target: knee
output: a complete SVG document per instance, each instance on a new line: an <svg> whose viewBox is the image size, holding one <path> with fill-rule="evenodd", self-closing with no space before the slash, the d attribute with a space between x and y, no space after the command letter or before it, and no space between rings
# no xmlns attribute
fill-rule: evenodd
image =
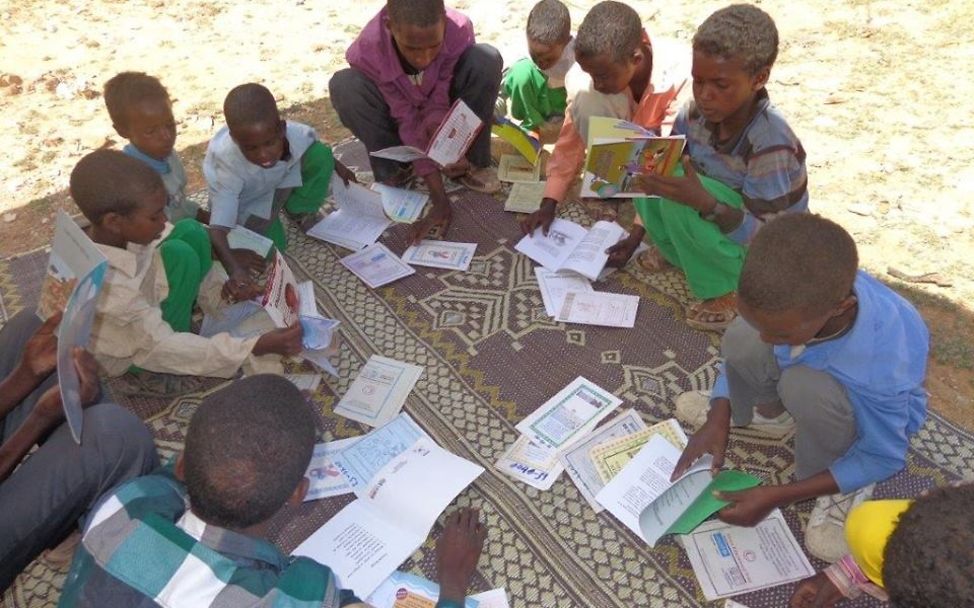
<svg viewBox="0 0 974 608"><path fill-rule="evenodd" d="M333 106L337 112L348 111L359 105L364 94L366 86L370 82L367 76L359 70L352 68L345 68L335 73L329 81L329 95Z"/></svg>
<svg viewBox="0 0 974 608"><path fill-rule="evenodd" d="M728 365L733 367L747 364L758 358L765 359L768 355L769 345L761 341L759 333L740 317L737 317L726 329L721 341L721 354Z"/></svg>
<svg viewBox="0 0 974 608"><path fill-rule="evenodd" d="M491 45L483 43L479 43L473 45L464 52L464 61L473 68L473 75L483 79L496 88L499 88L502 76L503 64L503 58L499 51Z"/></svg>
<svg viewBox="0 0 974 608"><path fill-rule="evenodd" d="M170 284L183 281L192 282L199 282L201 278L201 261L196 249L186 241L179 239L170 239L162 242L159 246L160 254L163 259L166 272Z"/></svg>
<svg viewBox="0 0 974 608"><path fill-rule="evenodd" d="M834 415L846 410L851 417L851 406L848 401L844 387L833 377L827 373L801 365L797 365L784 369L781 374L777 387L778 393L784 405L794 417L800 418L803 406L812 406L818 410L829 409Z"/></svg>
<svg viewBox="0 0 974 608"><path fill-rule="evenodd" d="M142 421L131 412L117 405L109 403L100 403L85 409L84 416L83 441L80 447L84 458L91 460L101 469L100 477L103 481L103 487L109 487L120 482L149 472L158 466L158 458L151 433Z"/></svg>

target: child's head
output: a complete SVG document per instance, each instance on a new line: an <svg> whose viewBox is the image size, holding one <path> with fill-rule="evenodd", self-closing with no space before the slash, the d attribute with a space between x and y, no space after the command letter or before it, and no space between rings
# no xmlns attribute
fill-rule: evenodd
<svg viewBox="0 0 974 608"><path fill-rule="evenodd" d="M697 108L707 121L719 123L738 112L747 112L756 94L766 85L777 55L779 39L774 21L766 12L752 5L737 4L720 9L708 17L699 27L693 39L693 92Z"/></svg>
<svg viewBox="0 0 974 608"><path fill-rule="evenodd" d="M936 489L926 496L919 497L901 516L885 547L882 575L884 585L893 608L956 608L969 605L974 595L974 524L971 517L974 512L974 485L969 483L958 487L948 487Z"/></svg>
<svg viewBox="0 0 974 608"><path fill-rule="evenodd" d="M164 211L167 201L167 193L159 175L145 163L116 150L101 149L90 153L81 159L70 174L70 194L83 214L97 230L99 235L110 236L113 243L123 245L129 242L146 245L159 237L165 228L166 217Z"/></svg>
<svg viewBox="0 0 974 608"><path fill-rule="evenodd" d="M532 61L542 70L549 69L557 63L571 38L571 18L567 7L559 0L541 0L532 9L529 14L526 27L529 52Z"/></svg>
<svg viewBox="0 0 974 608"><path fill-rule="evenodd" d="M819 334L829 321L846 313L856 304L853 287L858 267L857 248L852 238L839 224L812 214L788 214L768 222L757 234L750 246L741 272L738 289L738 305L741 316L760 333L763 341L773 344L803 345Z"/></svg>
<svg viewBox="0 0 974 608"><path fill-rule="evenodd" d="M300 503L308 489L304 474L311 459L315 438L315 421L299 390L289 381L278 375L262 374L235 381L204 399L190 421L183 454L177 463L176 472L185 482L193 512L207 523L231 529L242 529L267 521L287 503Z"/></svg>
<svg viewBox="0 0 974 608"><path fill-rule="evenodd" d="M104 86L104 100L115 130L122 137L128 140L143 153L158 160L164 160L172 153L176 138L176 126L172 112L169 94L157 78L139 72L122 72L107 81Z"/></svg>
<svg viewBox="0 0 974 608"><path fill-rule="evenodd" d="M230 91L225 99L223 108L230 135L248 161L264 168L272 167L283 158L285 147L286 125L281 118L273 94L265 87L256 83L248 83L237 86Z"/></svg>
<svg viewBox="0 0 974 608"><path fill-rule="evenodd" d="M446 13L443 0L387 0L387 20L386 25L401 55L414 69L422 71L432 63L441 49L445 35Z"/></svg>
<svg viewBox="0 0 974 608"><path fill-rule="evenodd" d="M594 89L603 94L616 94L627 88L641 65L645 62L651 62L652 58L645 55L642 49L643 30L640 18L634 9L624 3L608 0L596 4L587 14L578 29L575 44L575 57L581 68L592 77Z"/></svg>

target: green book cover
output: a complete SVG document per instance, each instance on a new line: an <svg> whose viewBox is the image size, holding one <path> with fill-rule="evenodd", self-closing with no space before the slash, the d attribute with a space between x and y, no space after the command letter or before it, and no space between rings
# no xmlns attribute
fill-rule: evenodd
<svg viewBox="0 0 974 608"><path fill-rule="evenodd" d="M761 479L744 472L735 470L722 470L680 516L667 530L666 534L688 534L712 515L730 503L719 499L714 496L714 492L732 492L752 488L761 484Z"/></svg>

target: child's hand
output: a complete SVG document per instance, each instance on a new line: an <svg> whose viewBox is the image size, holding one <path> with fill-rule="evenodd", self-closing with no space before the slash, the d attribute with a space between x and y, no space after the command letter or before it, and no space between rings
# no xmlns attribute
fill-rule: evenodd
<svg viewBox="0 0 974 608"><path fill-rule="evenodd" d="M448 201L444 204L434 204L430 212L423 218L413 223L410 229L409 240L411 244L416 245L421 241L428 238L435 238L439 239L444 238L449 228L452 218L452 210Z"/></svg>
<svg viewBox="0 0 974 608"><path fill-rule="evenodd" d="M249 273L258 276L263 273L268 261L252 250L246 249L231 249L231 253L238 264L244 268Z"/></svg>
<svg viewBox="0 0 974 608"><path fill-rule="evenodd" d="M789 608L832 608L844 597L842 593L824 572L820 572L815 575L800 582L797 586L789 602Z"/></svg>
<svg viewBox="0 0 974 608"><path fill-rule="evenodd" d="M733 492L714 492L714 496L720 500L729 501L731 504L718 511L718 518L729 524L750 527L755 525L764 519L778 504L775 486L759 486L754 488Z"/></svg>
<svg viewBox="0 0 974 608"><path fill-rule="evenodd" d="M455 179L467 174L470 170L471 164L466 158L462 158L455 163L448 165L442 167L442 173L447 177L451 179Z"/></svg>
<svg viewBox="0 0 974 608"><path fill-rule="evenodd" d="M646 231L640 227L634 227L634 232L630 233L627 237L605 250L609 257L605 265L611 267L620 268L626 265L634 252L638 247Z"/></svg>
<svg viewBox="0 0 974 608"><path fill-rule="evenodd" d="M283 356L296 356L304 350L302 342L303 331L299 321L288 327L273 330L264 334L259 338L252 351L255 356L270 354L275 354Z"/></svg>
<svg viewBox="0 0 974 608"><path fill-rule="evenodd" d="M254 281L250 274L241 267L231 273L222 290L222 297L232 303L252 299L261 293L261 289Z"/></svg>
<svg viewBox="0 0 974 608"><path fill-rule="evenodd" d="M716 201L712 195L704 188L693 166L689 156L684 155L682 161L685 176L665 176L653 174L642 174L635 180L639 190L651 195L663 197L685 205L705 214L712 212Z"/></svg>
<svg viewBox="0 0 974 608"><path fill-rule="evenodd" d="M711 471L715 475L721 470L725 455L730 426L730 402L726 399L716 399L713 403L706 422L690 439L676 465L670 481L674 482L681 476L702 456L708 453L714 456Z"/></svg>
<svg viewBox="0 0 974 608"><path fill-rule="evenodd" d="M88 406L95 402L100 393L100 388L97 363L92 355L82 347L75 347L72 352L72 361L79 380L79 397L82 406ZM64 417L61 394L59 385L54 385L43 394L36 404L32 414L38 417L46 426L53 426L63 421Z"/></svg>
<svg viewBox="0 0 974 608"><path fill-rule="evenodd" d="M59 325L63 315L62 311L58 311L50 316L35 332L27 341L22 355L21 362L33 377L38 378L46 377L55 369L57 357L57 338L54 332Z"/></svg>
<svg viewBox="0 0 974 608"><path fill-rule="evenodd" d="M487 534L486 527L480 523L478 510L469 508L457 510L447 518L444 530L437 542L437 570L440 589L440 600L452 600L458 604L463 604L470 581L476 570Z"/></svg>
<svg viewBox="0 0 974 608"><path fill-rule="evenodd" d="M543 235L547 236L549 230L552 223L555 218L555 212L557 203L554 199L548 198L544 198L539 209L521 220L520 225L524 235L531 235L536 228L541 228Z"/></svg>
<svg viewBox="0 0 974 608"><path fill-rule="evenodd" d="M358 183L355 173L340 161L336 159L334 170L342 180L346 187L351 182Z"/></svg>

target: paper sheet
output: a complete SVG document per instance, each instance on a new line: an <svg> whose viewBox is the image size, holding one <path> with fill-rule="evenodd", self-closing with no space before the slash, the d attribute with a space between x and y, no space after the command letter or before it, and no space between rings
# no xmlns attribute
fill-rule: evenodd
<svg viewBox="0 0 974 608"><path fill-rule="evenodd" d="M411 162L422 159L428 158L426 152L417 148L410 146L403 145L399 146L394 146L371 152L370 155L379 158L383 158L393 160L400 162Z"/></svg>
<svg viewBox="0 0 974 608"><path fill-rule="evenodd" d="M405 413L401 413L381 427L362 437L360 441L342 451L335 459L335 463L354 490L364 488L383 466L411 446L421 437L427 437L426 433Z"/></svg>
<svg viewBox="0 0 974 608"><path fill-rule="evenodd" d="M381 195L383 209L386 215L395 222L406 223L411 223L418 219L429 199L429 195L422 192L388 186L380 183L373 183L371 188Z"/></svg>
<svg viewBox="0 0 974 608"><path fill-rule="evenodd" d="M295 374L285 374L285 378L291 382L300 390L305 390L313 393L317 388L319 386L322 379L319 373L297 373Z"/></svg>
<svg viewBox="0 0 974 608"><path fill-rule="evenodd" d="M565 468L559 460L557 450L533 443L528 437L521 435L502 455L495 464L495 468L508 475L540 490L549 490Z"/></svg>
<svg viewBox="0 0 974 608"><path fill-rule="evenodd" d="M523 434L539 445L550 447L560 452L566 449L593 429L601 420L622 403L622 400L583 377L580 376L519 423L516 428Z"/></svg>
<svg viewBox="0 0 974 608"><path fill-rule="evenodd" d="M500 158L497 174L499 180L507 182L518 182L535 183L539 182L540 176L540 163L536 164L529 161L521 155L502 154Z"/></svg>
<svg viewBox="0 0 974 608"><path fill-rule="evenodd" d="M375 608L434 608L439 598L439 586L431 581L409 573L397 571L379 585L377 589L366 599L367 603ZM465 600L463 608L480 608L481 602L468 596Z"/></svg>
<svg viewBox="0 0 974 608"><path fill-rule="evenodd" d="M675 419L668 419L638 432L619 438L602 443L594 445L589 453L591 460L603 484L607 483L621 471L653 436L659 435L667 440L675 447L681 451L686 447L688 439L685 433Z"/></svg>
<svg viewBox="0 0 974 608"><path fill-rule="evenodd" d="M422 367L375 355L372 355L334 409L334 413L371 426L380 426L397 415L403 406L408 395L424 371Z"/></svg>
<svg viewBox="0 0 974 608"><path fill-rule="evenodd" d="M390 251L382 243L375 243L362 250L341 259L341 263L371 288L377 288L409 275L414 274L415 270Z"/></svg>
<svg viewBox="0 0 974 608"><path fill-rule="evenodd" d="M315 445L312 457L305 475L309 480L309 488L304 502L351 493L352 488L334 463L334 457L344 449L359 441L359 436L345 439L319 443Z"/></svg>
<svg viewBox="0 0 974 608"><path fill-rule="evenodd" d="M445 166L456 163L464 156L483 125L481 120L461 99L457 99L450 111L444 119L431 140L427 153L430 158L441 166Z"/></svg>
<svg viewBox="0 0 974 608"><path fill-rule="evenodd" d="M584 277L575 273L560 273L541 267L535 267L534 271L537 279L543 302L547 314L552 317L556 316L562 307L566 293L570 291L594 291L589 281Z"/></svg>
<svg viewBox="0 0 974 608"><path fill-rule="evenodd" d="M477 243L462 243L433 240L423 240L419 244L410 246L403 254L402 261L408 264L464 271L468 270L477 247Z"/></svg>
<svg viewBox="0 0 974 608"><path fill-rule="evenodd" d="M638 296L600 292L587 292L574 291L566 293L562 307L555 319L562 322L626 328L634 327L638 308L639 300Z"/></svg>
<svg viewBox="0 0 974 608"><path fill-rule="evenodd" d="M544 193L546 182L535 182L531 183L520 182L512 184L509 194L505 202L504 210L509 212L526 213L532 213L540 208Z"/></svg>
<svg viewBox="0 0 974 608"><path fill-rule="evenodd" d="M332 182L332 191L337 208L307 231L307 235L353 250L359 250L374 243L392 223L386 216L383 205L383 198L381 194L356 183L350 183L346 186L342 180L335 175Z"/></svg>
<svg viewBox="0 0 974 608"><path fill-rule="evenodd" d="M235 249L246 249L254 252L261 256L266 258L273 244L272 240L241 225L237 225L227 233L227 238L230 248Z"/></svg>
<svg viewBox="0 0 974 608"><path fill-rule="evenodd" d="M499 588L469 596L467 598L476 600L480 603L478 608L510 608L508 601L507 594L504 588Z"/></svg>

